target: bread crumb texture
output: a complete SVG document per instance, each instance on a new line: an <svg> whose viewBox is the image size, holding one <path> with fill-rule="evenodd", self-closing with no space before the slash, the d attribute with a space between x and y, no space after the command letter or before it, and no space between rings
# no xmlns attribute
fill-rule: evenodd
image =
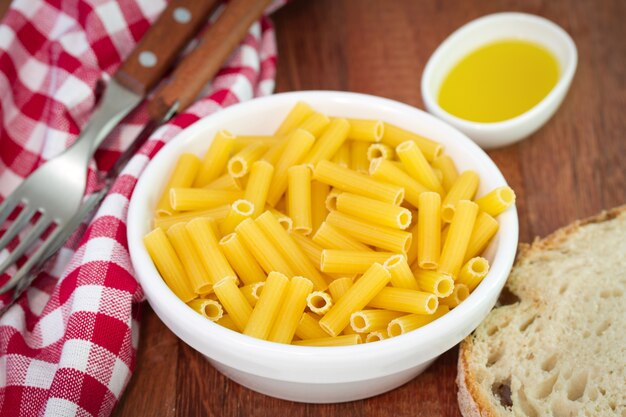
<svg viewBox="0 0 626 417"><path fill-rule="evenodd" d="M459 359L459 405L464 416L525 416L529 417L604 416L626 417L626 206L590 219L575 223L522 249L507 283L507 289L514 297L507 297L513 303L496 307L476 330L462 344Z"/></svg>

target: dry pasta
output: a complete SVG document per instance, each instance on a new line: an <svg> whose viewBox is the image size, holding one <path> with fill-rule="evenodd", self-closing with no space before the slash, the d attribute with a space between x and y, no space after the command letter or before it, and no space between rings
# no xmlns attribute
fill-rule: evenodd
<svg viewBox="0 0 626 417"><path fill-rule="evenodd" d="M178 159L173 172L162 193L161 197L156 206L156 212L157 216L173 214L174 210L170 203L170 189L176 187L190 187L193 183L195 177L200 167L201 163L200 159L195 155L187 153L183 153Z"/></svg>
<svg viewBox="0 0 626 417"><path fill-rule="evenodd" d="M407 228L411 222L412 216L411 212L406 208L355 194L344 192L337 196L336 203L337 210L344 213L372 223L397 229L403 230Z"/></svg>
<svg viewBox="0 0 626 417"><path fill-rule="evenodd" d="M194 186L201 187L205 185L220 176L227 164L231 150L234 146L235 140L235 136L231 133L224 130L219 130L216 134L204 157L200 168L194 181Z"/></svg>
<svg viewBox="0 0 626 417"><path fill-rule="evenodd" d="M296 232L300 232L308 236L312 231L312 218L311 195L311 171L309 167L305 165L294 165L288 169L288 212L293 222L293 227Z"/></svg>

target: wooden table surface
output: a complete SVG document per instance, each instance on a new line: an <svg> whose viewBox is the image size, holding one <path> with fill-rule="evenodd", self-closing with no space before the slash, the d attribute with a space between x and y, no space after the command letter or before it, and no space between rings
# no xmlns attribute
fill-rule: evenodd
<svg viewBox="0 0 626 417"><path fill-rule="evenodd" d="M579 62L570 92L554 117L539 131L521 143L489 153L517 193L521 242L528 242L536 236L542 236L574 220L626 202L626 43L626 1L549 1L529 0L473 1L296 0L274 14L279 51L277 91L317 89L363 92L393 99L421 108L420 77L427 59L444 38L461 25L482 15L502 11L521 11L541 15L561 25L573 38L578 48ZM389 416L458 416L455 381L457 352L456 348L441 356L426 372L400 388L370 399L340 404L316 405L288 402L257 394L229 380L213 369L201 355L176 338L145 304L136 371L114 415L118 417L134 416L322 416Z"/></svg>

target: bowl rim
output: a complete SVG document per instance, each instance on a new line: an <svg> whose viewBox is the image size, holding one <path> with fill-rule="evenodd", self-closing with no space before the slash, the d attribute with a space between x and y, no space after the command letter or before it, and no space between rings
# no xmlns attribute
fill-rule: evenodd
<svg viewBox="0 0 626 417"><path fill-rule="evenodd" d="M261 108L267 103L304 101L333 100L344 103L369 101L372 106L386 106L403 113L419 113L432 123L438 124L461 141L460 146L474 153L492 170L496 180L504 185L506 181L495 164L483 150L465 135L450 125L423 111L403 103L376 96L351 92L311 90L276 94L251 100L234 105L201 119L181 132L169 141L147 165L138 179L128 209L127 237L131 260L138 279L151 306L166 326L185 342L205 355L201 347L189 341L200 333L208 337L203 341L219 341L222 346L228 346L229 355L244 358L251 352L270 361L282 361L289 357L295 360L308 359L310 364L299 366L307 369L320 365L335 367L356 360L360 363L406 350L408 346L427 344L441 334L431 331L440 327L443 334L453 333L457 339L443 350L436 345L428 352L430 358L420 357L419 363L438 356L459 342L466 334L460 334L463 316L474 307L482 305L502 289L513 263L517 247L519 226L516 207L512 207L501 215L499 223L507 226L508 237L499 239L499 252L503 254L494 261L490 274L497 265L501 278L485 281L460 305L435 321L403 335L377 342L350 346L324 347L297 346L266 341L250 337L228 329L205 319L176 297L163 281L143 245L142 239L147 231L141 229L141 199L144 194L145 183L149 182L151 173L162 159L166 159L169 153L176 151L179 144L196 136L210 125L212 121L226 114ZM223 364L261 376L271 376L270 369L248 369L235 363L217 360ZM305 377L281 375L280 379L295 382L312 382ZM346 375L335 378L333 382L356 381L355 377ZM168 305L168 314L161 312L160 305ZM173 330L173 323L182 327ZM397 372L390 368L388 374ZM324 384L329 381L316 381Z"/></svg>
<svg viewBox="0 0 626 417"><path fill-rule="evenodd" d="M550 105L558 100L568 89L576 70L578 58L576 45L570 35L561 27L552 21L543 17L531 14L519 12L501 12L483 16L466 23L451 34L439 45L428 60L422 75L421 84L422 97L426 106L433 114L447 122L464 129L485 132L496 132L502 130L514 128L530 123L534 119L549 111ZM461 118L448 112L441 107L436 98L436 92L431 91L429 85L434 73L436 65L454 44L467 33L483 26L500 20L515 20L530 24L541 25L550 30L553 36L564 42L567 54L570 58L568 66L563 69L557 83L541 101L523 113L512 118L497 122L477 122ZM545 43L541 45L546 47ZM466 51L465 55L470 52Z"/></svg>

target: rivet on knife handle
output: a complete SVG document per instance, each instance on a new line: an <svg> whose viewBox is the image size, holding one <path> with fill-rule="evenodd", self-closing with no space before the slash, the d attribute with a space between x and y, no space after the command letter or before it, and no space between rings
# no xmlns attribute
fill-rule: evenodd
<svg viewBox="0 0 626 417"><path fill-rule="evenodd" d="M183 110L195 101L202 88L211 80L232 52L245 36L252 24L256 21L271 2L271 0L230 0L224 10L213 25L205 32L196 48L178 65L169 82L158 91L149 104L148 110L152 120L160 120L178 101L179 111Z"/></svg>
<svg viewBox="0 0 626 417"><path fill-rule="evenodd" d="M122 85L136 93L145 96L157 83L171 66L174 60L189 41L207 21L210 13L218 3L218 0L172 0L135 48L131 54L119 68L114 76Z"/></svg>

